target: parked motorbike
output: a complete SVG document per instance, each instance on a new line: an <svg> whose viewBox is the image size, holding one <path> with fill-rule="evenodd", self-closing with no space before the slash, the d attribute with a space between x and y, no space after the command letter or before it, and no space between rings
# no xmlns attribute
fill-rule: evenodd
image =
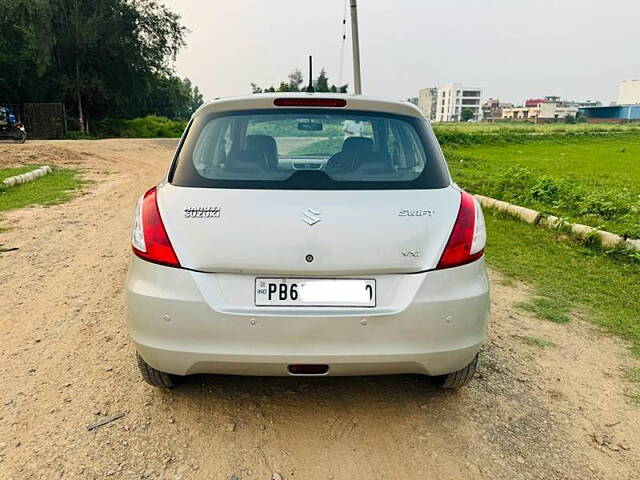
<svg viewBox="0 0 640 480"><path fill-rule="evenodd" d="M13 140L17 143L21 144L25 143L27 137L26 130L22 122L17 122L13 125L0 125L0 140Z"/></svg>

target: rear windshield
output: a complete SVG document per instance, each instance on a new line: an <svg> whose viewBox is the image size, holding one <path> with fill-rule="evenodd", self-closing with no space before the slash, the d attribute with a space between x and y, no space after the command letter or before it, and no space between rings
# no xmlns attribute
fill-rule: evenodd
<svg viewBox="0 0 640 480"><path fill-rule="evenodd" d="M197 117L193 121L171 171L169 180L173 185L200 187L263 189L378 189L443 188L449 184L449 178L437 141L425 122L416 118L367 112L324 110L269 110L234 112Z"/></svg>

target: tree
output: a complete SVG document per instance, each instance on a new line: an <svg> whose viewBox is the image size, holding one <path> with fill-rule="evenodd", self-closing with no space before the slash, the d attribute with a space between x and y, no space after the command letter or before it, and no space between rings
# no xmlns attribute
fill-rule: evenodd
<svg viewBox="0 0 640 480"><path fill-rule="evenodd" d="M79 130L86 131L86 114L104 114L144 100L143 96L131 96L131 85L143 85L149 83L147 79L157 74L166 75L171 72L170 65L179 50L184 44L185 28L179 23L179 16L154 0L50 0L52 8L52 30L55 41L53 54L58 72L58 83L68 101L73 101L78 118Z"/></svg>
<svg viewBox="0 0 640 480"><path fill-rule="evenodd" d="M295 69L292 73L289 74L287 81L281 81L277 89L272 86L268 88L263 88L255 83L251 83L252 93L289 92L305 91L303 75L299 69ZM333 84L329 87L329 79L324 68L323 68L317 78L313 83L316 92L320 92L347 93L348 85L346 84L339 87Z"/></svg>
<svg viewBox="0 0 640 480"><path fill-rule="evenodd" d="M52 41L49 21L50 9L47 0L16 0L14 1L3 1L0 10L0 63L0 101L7 103L21 103L16 101L28 92L36 96L45 95L50 86L39 81L51 64L51 51Z"/></svg>
<svg viewBox="0 0 640 480"><path fill-rule="evenodd" d="M301 91L301 87L304 81L303 76L300 70L296 68L293 72L289 74L288 79L289 80L288 85L289 90L285 90L295 92Z"/></svg>
<svg viewBox="0 0 640 480"><path fill-rule="evenodd" d="M189 79L185 78L183 81L184 86L189 89L190 93L187 105L188 109L189 116L195 112L204 102L204 98L198 87L192 85Z"/></svg>
<svg viewBox="0 0 640 480"><path fill-rule="evenodd" d="M189 79L183 79L173 76L166 76L155 73L148 87L149 91L147 96L148 100L146 104L140 106L140 110L132 113L136 116L145 116L150 114L167 117L171 119L188 119L203 102L203 99L197 87L193 87Z"/></svg>
<svg viewBox="0 0 640 480"><path fill-rule="evenodd" d="M316 92L328 92L330 91L330 87L328 81L328 77L327 77L325 69L321 69L320 73L317 79L314 83L314 87Z"/></svg>
<svg viewBox="0 0 640 480"><path fill-rule="evenodd" d="M578 111L576 115L576 123L585 123L589 120L588 119L586 115L583 111Z"/></svg>
<svg viewBox="0 0 640 480"><path fill-rule="evenodd" d="M185 44L184 37L186 30L180 23L180 17L157 0L4 0L0 15L0 101L13 103L62 101L77 119L79 130L86 130L89 117L98 119L107 116L130 118L135 115L143 115L164 111L180 118L186 118L202 100L202 94L186 79L182 80L174 76L172 67L177 53Z"/></svg>
<svg viewBox="0 0 640 480"><path fill-rule="evenodd" d="M461 121L466 122L473 119L474 117L474 113L472 109L468 107L463 107L461 111L461 113L460 117Z"/></svg>

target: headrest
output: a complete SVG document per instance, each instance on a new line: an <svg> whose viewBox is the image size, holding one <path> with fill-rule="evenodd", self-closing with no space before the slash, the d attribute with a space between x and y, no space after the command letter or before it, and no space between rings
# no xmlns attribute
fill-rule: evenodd
<svg viewBox="0 0 640 480"><path fill-rule="evenodd" d="M248 135L246 138L246 151L260 156L264 158L269 168L273 168L277 167L278 157L277 143L273 137L266 135Z"/></svg>
<svg viewBox="0 0 640 480"><path fill-rule="evenodd" d="M362 137L350 137L345 139L342 146L342 152L348 154L363 154L372 153L374 144L372 138Z"/></svg>

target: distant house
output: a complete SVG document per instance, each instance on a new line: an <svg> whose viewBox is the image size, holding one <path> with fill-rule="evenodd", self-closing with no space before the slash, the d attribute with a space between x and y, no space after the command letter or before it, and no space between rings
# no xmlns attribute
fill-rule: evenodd
<svg viewBox="0 0 640 480"><path fill-rule="evenodd" d="M529 99L525 100L524 105L527 108L534 108L538 106L538 104L543 103L547 100L543 98L539 99L541 98L537 99ZM554 97L547 97L550 98L556 98Z"/></svg>
<svg viewBox="0 0 640 480"><path fill-rule="evenodd" d="M513 103L503 103L499 101L499 99L490 98L482 104L482 122L490 122L497 121L502 119L502 113L505 108L513 108Z"/></svg>
<svg viewBox="0 0 640 480"><path fill-rule="evenodd" d="M521 107L504 108L502 111L502 119L509 121L519 121L537 123L551 123L565 120L569 116L575 116L578 111L578 106L574 102L562 101L559 97L553 96L549 96L542 99L530 99L525 102L525 106Z"/></svg>
<svg viewBox="0 0 640 480"><path fill-rule="evenodd" d="M598 107L602 106L602 102L598 101L587 100L582 102L577 102L577 106L580 108L594 107Z"/></svg>

